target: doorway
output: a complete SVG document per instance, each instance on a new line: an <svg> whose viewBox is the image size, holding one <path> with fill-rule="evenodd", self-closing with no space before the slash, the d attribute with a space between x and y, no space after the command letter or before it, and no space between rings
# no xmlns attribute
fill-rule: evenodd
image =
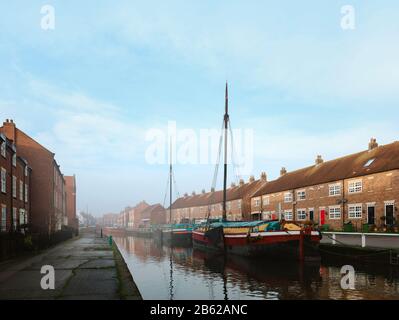
<svg viewBox="0 0 399 320"><path fill-rule="evenodd" d="M394 204L387 204L386 203L385 208L386 225L393 225L394 223Z"/></svg>
<svg viewBox="0 0 399 320"><path fill-rule="evenodd" d="M315 209L311 208L309 210L309 219L310 221L314 221L314 210Z"/></svg>
<svg viewBox="0 0 399 320"><path fill-rule="evenodd" d="M325 208L320 208L319 217L319 223L322 227L325 223Z"/></svg>
<svg viewBox="0 0 399 320"><path fill-rule="evenodd" d="M369 225L374 225L375 223L375 207L373 206L368 206L368 219L367 221Z"/></svg>

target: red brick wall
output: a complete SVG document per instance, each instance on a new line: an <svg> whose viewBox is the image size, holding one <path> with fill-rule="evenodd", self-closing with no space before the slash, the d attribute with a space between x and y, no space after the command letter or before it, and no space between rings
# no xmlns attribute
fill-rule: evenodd
<svg viewBox="0 0 399 320"><path fill-rule="evenodd" d="M325 209L325 223L334 229L342 229L343 223L351 221L359 231L363 223L367 223L367 204L375 206L375 220L377 227L384 223L380 218L385 215L385 201L394 201L394 208L397 207L399 200L399 170L391 171L373 174L343 181L339 181L313 186L306 187L294 190L287 190L280 192L261 196L262 200L265 196L269 197L269 204L265 204L263 200L260 207L255 205L256 198L251 198L251 206L253 212L261 211L266 212L278 213L279 203L283 212L286 210L292 210L294 219L297 220L297 210L302 208L306 210L307 215L306 220L309 220L309 209L314 208L314 221L318 224L321 210ZM348 207L351 204L362 204L362 218L349 218ZM349 183L354 180L362 180L362 191L358 193L348 194ZM341 219L329 219L329 206L339 206L341 209ZM329 186L336 183L341 183L341 194L336 196L329 196ZM284 192L294 192L293 201L288 203L284 202ZM306 200L297 200L297 190L305 190L306 194ZM398 212L395 208L394 216L398 220ZM341 204L343 197L345 200L345 204Z"/></svg>
<svg viewBox="0 0 399 320"><path fill-rule="evenodd" d="M15 222L16 229L13 229L19 231L19 226L20 210L23 209L29 223L30 207L30 182L31 170L27 169L27 176L25 176L25 168L27 165L23 160L19 158L19 151L16 149L16 167L12 163L12 157L14 154L14 150L10 147L8 142L6 158L0 155L0 167L6 169L6 193L0 192L0 206L5 206L7 214L6 219L6 231L10 232ZM13 177L16 177L16 193L14 198L13 191ZM14 221L13 209L16 208L16 216ZM25 198L25 193L28 192L27 198ZM22 184L22 194L21 191L21 182Z"/></svg>
<svg viewBox="0 0 399 320"><path fill-rule="evenodd" d="M32 169L30 188L31 193L30 214L30 220L33 232L47 233L51 233L55 231L56 220L55 218L56 210L54 206L54 169L56 165L54 158L54 154L49 151L23 132L16 128L14 123L5 122L1 128L0 131L4 133L9 139L13 139L18 151L18 154L28 161L29 165Z"/></svg>
<svg viewBox="0 0 399 320"><path fill-rule="evenodd" d="M66 202L66 210L68 221L68 226L69 226L75 229L78 229L78 221L76 215L76 180L75 176L64 176L65 180Z"/></svg>

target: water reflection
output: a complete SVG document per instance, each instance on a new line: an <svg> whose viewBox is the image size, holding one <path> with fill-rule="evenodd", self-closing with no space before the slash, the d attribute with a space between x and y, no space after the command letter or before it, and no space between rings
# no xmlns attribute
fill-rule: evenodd
<svg viewBox="0 0 399 320"><path fill-rule="evenodd" d="M190 248L172 248L160 245L151 239L130 237L115 239L144 298L145 299L275 299L399 299L399 273L397 268L356 266L356 290L342 290L340 284L341 279L340 270L343 263L328 262L301 265L296 263L259 260L251 260L241 257L210 254Z"/></svg>

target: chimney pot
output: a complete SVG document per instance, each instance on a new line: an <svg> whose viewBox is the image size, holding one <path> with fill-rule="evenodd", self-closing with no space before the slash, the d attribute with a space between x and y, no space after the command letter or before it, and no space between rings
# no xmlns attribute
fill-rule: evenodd
<svg viewBox="0 0 399 320"><path fill-rule="evenodd" d="M202 189L202 194L205 194L206 193L205 189Z"/></svg>
<svg viewBox="0 0 399 320"><path fill-rule="evenodd" d="M241 186L243 186L245 184L244 179L240 179L239 184Z"/></svg>
<svg viewBox="0 0 399 320"><path fill-rule="evenodd" d="M267 176L266 172L262 172L261 175L261 180L263 181L267 181Z"/></svg>
<svg viewBox="0 0 399 320"><path fill-rule="evenodd" d="M211 189L211 192L215 192L215 188L213 186Z"/></svg>
<svg viewBox="0 0 399 320"><path fill-rule="evenodd" d="M252 174L249 179L249 182L254 182L255 180L254 176Z"/></svg>
<svg viewBox="0 0 399 320"><path fill-rule="evenodd" d="M231 184L232 189L233 188L237 186L236 185L233 181Z"/></svg>
<svg viewBox="0 0 399 320"><path fill-rule="evenodd" d="M321 155L317 155L315 162L316 165L322 164L324 161Z"/></svg>
<svg viewBox="0 0 399 320"><path fill-rule="evenodd" d="M284 176L287 172L287 171L285 167L282 167L280 171L280 176Z"/></svg>
<svg viewBox="0 0 399 320"><path fill-rule="evenodd" d="M371 138L369 143L368 145L368 149L369 151L374 149L378 147L378 144L376 138Z"/></svg>
<svg viewBox="0 0 399 320"><path fill-rule="evenodd" d="M195 196L196 194L196 192L194 191L192 191L192 195Z"/></svg>

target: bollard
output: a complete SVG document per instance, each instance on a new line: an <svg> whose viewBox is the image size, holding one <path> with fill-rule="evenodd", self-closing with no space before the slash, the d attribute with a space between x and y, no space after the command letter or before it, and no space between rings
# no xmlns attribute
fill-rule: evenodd
<svg viewBox="0 0 399 320"><path fill-rule="evenodd" d="M112 246L113 241L112 236L111 234L109 237L109 245Z"/></svg>

